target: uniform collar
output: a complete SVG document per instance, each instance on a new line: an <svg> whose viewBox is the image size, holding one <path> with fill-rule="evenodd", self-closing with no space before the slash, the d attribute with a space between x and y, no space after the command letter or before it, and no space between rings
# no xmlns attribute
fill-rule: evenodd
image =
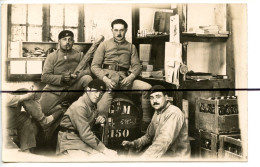
<svg viewBox="0 0 260 167"><path fill-rule="evenodd" d="M66 51L59 48L58 51L59 51L65 54L66 52ZM67 51L67 53L71 53L72 52L72 48L71 50Z"/></svg>
<svg viewBox="0 0 260 167"><path fill-rule="evenodd" d="M122 44L126 43L126 39L123 39L125 40L118 42L120 41L115 40L115 38L112 38L113 41L118 44Z"/></svg>
<svg viewBox="0 0 260 167"><path fill-rule="evenodd" d="M160 110L156 110L157 115L161 114L166 110L167 110L170 105L170 103L168 101L166 105L163 109Z"/></svg>

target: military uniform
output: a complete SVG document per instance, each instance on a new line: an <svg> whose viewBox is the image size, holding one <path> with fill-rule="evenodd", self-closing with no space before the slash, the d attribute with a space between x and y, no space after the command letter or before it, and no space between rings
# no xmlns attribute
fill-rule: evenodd
<svg viewBox="0 0 260 167"><path fill-rule="evenodd" d="M6 98L6 105L5 103L7 120L6 123L6 128L9 130L14 131L12 130L17 130L17 132L21 150L25 150L36 147L36 136L38 133L38 129L34 120L33 121L30 115L31 114L36 118L40 119L44 117L44 116L41 112L40 103L36 100L28 100L23 102L19 102L20 97L18 96L20 95L14 95L8 94ZM27 112L21 111L22 106L24 107Z"/></svg>
<svg viewBox="0 0 260 167"><path fill-rule="evenodd" d="M42 82L48 84L42 89L47 91L42 94L40 101L43 111L46 115L50 115L52 110L55 106L63 101L68 101L72 102L76 100L83 93L79 92L72 92L79 90L84 90L92 79L89 67L80 74L81 77L75 78L77 79L72 79L68 82L62 82L62 74L69 72L74 73L74 71L80 62L83 56L81 53L73 49L66 52L58 48L58 50L48 55L45 62L41 79L42 79Z"/></svg>
<svg viewBox="0 0 260 167"><path fill-rule="evenodd" d="M133 141L136 147L138 148L149 145L142 155L142 157L151 158L158 158L162 157L175 158L186 158L190 157L190 145L188 137L188 128L185 122L185 117L183 112L178 108L168 102L165 108L160 111L155 111L154 115L145 135L138 139Z"/></svg>
<svg viewBox="0 0 260 167"><path fill-rule="evenodd" d="M65 113L60 123L61 129L58 134L57 150L56 151L57 154L68 153L72 150L76 151L77 150L82 151L89 155L98 153L104 151L106 147L104 145L95 135L91 130L95 121L95 119L99 113L98 113L96 109L95 104L92 103L87 94L82 95L77 101L73 103Z"/></svg>
<svg viewBox="0 0 260 167"><path fill-rule="evenodd" d="M134 45L125 40L120 43L117 42L112 38L100 44L96 52L95 52L91 67L91 70L95 76L102 80L104 76L106 76L115 82L117 85L116 89L122 89L119 84L119 82L128 76L128 72L132 73L136 78L140 74L141 70L140 60L139 60L137 51ZM109 108L112 102L113 97L113 93L106 92L103 97L98 104L98 110L101 112L107 113ZM134 80L132 84L127 89L140 90L147 90L151 88L151 85L147 83L140 80ZM149 103L143 93L142 100L143 110L147 109L147 104L143 103Z"/></svg>

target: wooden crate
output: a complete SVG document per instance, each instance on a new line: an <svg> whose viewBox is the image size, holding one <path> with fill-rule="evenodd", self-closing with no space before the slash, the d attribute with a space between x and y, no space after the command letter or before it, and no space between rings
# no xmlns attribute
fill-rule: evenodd
<svg viewBox="0 0 260 167"><path fill-rule="evenodd" d="M237 99L220 99L210 100L201 98L197 98L196 101L195 121L195 125L197 129L200 129L217 134L238 133L239 131L238 112Z"/></svg>
<svg viewBox="0 0 260 167"><path fill-rule="evenodd" d="M237 135L222 135L219 137L220 143L219 154L219 158L221 158L227 160L241 160L245 158L244 154L243 156L243 151L241 138L240 134L235 134Z"/></svg>
<svg viewBox="0 0 260 167"><path fill-rule="evenodd" d="M199 143L199 153L201 158L205 158L216 159L218 158L219 140L219 135L205 131L201 130L199 130L199 136L200 134Z"/></svg>

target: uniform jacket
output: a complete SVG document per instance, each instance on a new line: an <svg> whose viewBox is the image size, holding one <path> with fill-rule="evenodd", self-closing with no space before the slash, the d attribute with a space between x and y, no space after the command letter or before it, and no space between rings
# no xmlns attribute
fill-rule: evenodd
<svg viewBox="0 0 260 167"><path fill-rule="evenodd" d="M147 130L146 134L142 137L134 141L137 147L143 146L151 144L148 148L143 154L142 157L154 158L158 158L163 156L166 157L172 157L170 158L178 157L182 158L190 156L190 145L188 137L188 131L183 112L178 108L168 103L166 107L160 112L156 111L153 116L152 120Z"/></svg>
<svg viewBox="0 0 260 167"><path fill-rule="evenodd" d="M21 108L22 106L20 102L19 103L20 97L19 95L15 95L7 94L6 99L6 103L5 105L7 113L7 128L16 128L20 126L29 118L29 114L24 112L21 112Z"/></svg>
<svg viewBox="0 0 260 167"><path fill-rule="evenodd" d="M57 154L61 153L67 150L82 150L91 153L95 150L100 151L98 152L103 152L105 148L104 144L99 140L91 130L95 121L95 119L98 114L95 106L90 100L87 94L82 95L77 101L73 103L65 113L61 121L60 126L70 129L78 133L68 132L63 132L59 131L58 136L57 150Z"/></svg>
<svg viewBox="0 0 260 167"><path fill-rule="evenodd" d="M106 76L110 79L115 71L104 69L102 69L102 65L105 64L117 65L128 69L136 76L140 75L141 69L140 60L139 60L137 51L135 46L127 41L126 40L120 43L114 41L114 37L100 44L94 55L94 57L92 62L91 69L95 76L102 80L104 76ZM119 76L123 78L127 75L123 72L118 72Z"/></svg>
<svg viewBox="0 0 260 167"><path fill-rule="evenodd" d="M60 49L59 49L47 56L44 66L41 79L42 81L43 82L47 84L44 89L45 90L62 90L67 88L75 82L78 78L72 80L68 83L62 82L62 74L68 72L74 73L74 71L84 56L79 52L73 49L67 52L67 53ZM83 72L86 74L90 74L90 67L89 67Z"/></svg>

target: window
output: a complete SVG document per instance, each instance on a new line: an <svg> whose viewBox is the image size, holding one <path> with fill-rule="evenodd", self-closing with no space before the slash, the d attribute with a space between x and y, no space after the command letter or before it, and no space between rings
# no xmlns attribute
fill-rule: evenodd
<svg viewBox="0 0 260 167"><path fill-rule="evenodd" d="M7 80L39 80L41 75L44 61L47 55L47 51L51 48L57 48L58 36L59 32L65 29L71 30L74 34L75 42L84 42L84 5L66 4L10 4L8 7L8 48L7 71ZM40 53L35 51L41 51Z"/></svg>

